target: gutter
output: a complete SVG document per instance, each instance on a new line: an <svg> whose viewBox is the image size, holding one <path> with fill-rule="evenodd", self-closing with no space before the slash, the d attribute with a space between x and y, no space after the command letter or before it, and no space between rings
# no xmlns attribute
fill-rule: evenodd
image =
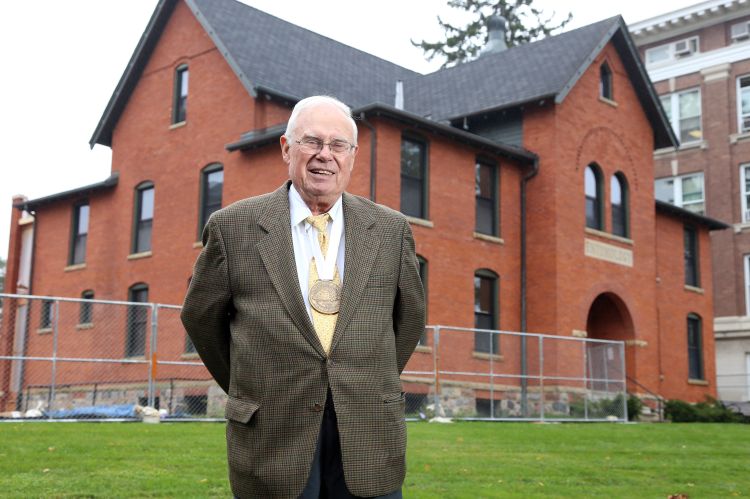
<svg viewBox="0 0 750 499"><path fill-rule="evenodd" d="M527 227L527 213L526 209L527 193L527 183L539 173L539 159L537 155L533 161L531 169L521 180L520 206L521 216L521 280L520 284L521 288L521 302L520 331L523 333L527 332L527 243L526 239ZM528 372L527 351L527 339L525 335L521 335L521 407L523 416L528 416L528 380L526 376Z"/></svg>

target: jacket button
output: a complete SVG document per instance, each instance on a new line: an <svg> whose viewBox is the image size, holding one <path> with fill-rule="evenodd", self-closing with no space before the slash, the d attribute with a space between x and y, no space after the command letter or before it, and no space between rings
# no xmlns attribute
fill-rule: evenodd
<svg viewBox="0 0 750 499"><path fill-rule="evenodd" d="M317 403L310 409L315 412L319 412L323 410L323 406L321 404Z"/></svg>

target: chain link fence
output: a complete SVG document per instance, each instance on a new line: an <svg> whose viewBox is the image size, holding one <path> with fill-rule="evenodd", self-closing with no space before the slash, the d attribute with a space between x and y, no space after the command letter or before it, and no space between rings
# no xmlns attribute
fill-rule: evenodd
<svg viewBox="0 0 750 499"><path fill-rule="evenodd" d="M92 420L133 420L144 416L144 407L159 409L161 420L223 419L226 397L200 361L179 319L180 307L163 304L0 294L4 306L0 333L0 419ZM402 375L408 418L430 419L434 417L487 420L600 421L623 421L627 420L624 351L623 342L437 326L429 326Z"/></svg>

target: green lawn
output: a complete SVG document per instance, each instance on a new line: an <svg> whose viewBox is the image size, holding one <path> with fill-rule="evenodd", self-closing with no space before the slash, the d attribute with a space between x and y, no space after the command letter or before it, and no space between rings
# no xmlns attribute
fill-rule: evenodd
<svg viewBox="0 0 750 499"><path fill-rule="evenodd" d="M441 424L409 423L409 469L404 489L405 498L564 497L645 497L664 498L681 492L691 498L750 497L750 425L686 424L578 424L470 423ZM224 448L224 425L215 423L180 423L153 425L134 423L10 423L0 425L0 497L229 497Z"/></svg>

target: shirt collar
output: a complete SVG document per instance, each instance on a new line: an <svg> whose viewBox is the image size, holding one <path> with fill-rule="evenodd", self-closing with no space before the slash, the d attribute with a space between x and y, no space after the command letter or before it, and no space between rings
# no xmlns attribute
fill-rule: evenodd
<svg viewBox="0 0 750 499"><path fill-rule="evenodd" d="M304 221L308 216L312 215L311 211L299 194L294 185L291 185L289 189L289 199L291 226L293 227ZM342 196L339 197L332 207L328 212L332 221L338 220L341 216L342 210Z"/></svg>

